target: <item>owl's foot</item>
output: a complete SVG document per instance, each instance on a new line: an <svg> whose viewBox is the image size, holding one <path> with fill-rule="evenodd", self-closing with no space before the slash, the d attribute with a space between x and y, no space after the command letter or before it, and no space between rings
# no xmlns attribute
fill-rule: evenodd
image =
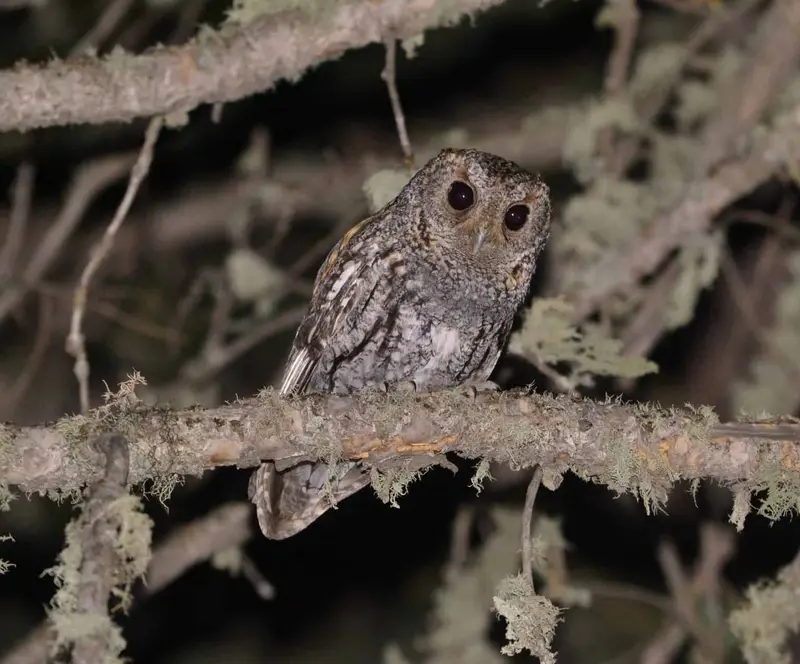
<svg viewBox="0 0 800 664"><path fill-rule="evenodd" d="M481 393L492 392L496 392L500 390L499 384L489 380L479 382L469 383L463 386L468 394L474 397Z"/></svg>
<svg viewBox="0 0 800 664"><path fill-rule="evenodd" d="M489 380L484 381L472 384L476 391L481 392L487 392L485 391L493 392L500 391L500 387L496 382Z"/></svg>
<svg viewBox="0 0 800 664"><path fill-rule="evenodd" d="M387 392L416 393L418 390L416 383L411 380L406 380L391 384L383 382L382 386L382 391Z"/></svg>

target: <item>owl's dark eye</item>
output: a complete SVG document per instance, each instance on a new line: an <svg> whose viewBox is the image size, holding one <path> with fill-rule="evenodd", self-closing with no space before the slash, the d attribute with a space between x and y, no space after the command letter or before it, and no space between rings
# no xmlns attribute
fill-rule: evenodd
<svg viewBox="0 0 800 664"><path fill-rule="evenodd" d="M471 207L474 203L474 193L472 187L463 181L456 181L451 184L447 197L449 205L456 211L463 211Z"/></svg>
<svg viewBox="0 0 800 664"><path fill-rule="evenodd" d="M504 219L504 223L509 230L516 231L521 229L525 224L529 215L529 209L527 205L518 204L510 207L506 212Z"/></svg>

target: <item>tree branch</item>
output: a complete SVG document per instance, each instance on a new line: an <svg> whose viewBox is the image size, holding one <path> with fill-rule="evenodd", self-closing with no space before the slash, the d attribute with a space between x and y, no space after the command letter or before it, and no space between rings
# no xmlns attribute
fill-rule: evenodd
<svg viewBox="0 0 800 664"><path fill-rule="evenodd" d="M717 215L732 203L768 180L783 167L791 147L800 140L800 107L796 107L780 117L763 141L747 156L727 162L712 174L689 183L682 198L674 207L658 218L636 239L619 251L600 261L586 273L583 288L572 296L575 307L575 319L579 320L592 314L612 295L633 285L660 265L670 252L681 246L686 239L707 230Z"/></svg>
<svg viewBox="0 0 800 664"><path fill-rule="evenodd" d="M316 11L286 10L257 18L244 25L227 24L218 32L202 31L195 39L179 47L155 47L138 56L113 53L102 59L89 57L53 62L40 66L20 65L0 72L0 132L81 123L97 124L192 110L200 104L230 102L269 89L281 79L295 80L311 66L338 57L348 50L395 37L402 39L412 37L427 29L456 23L459 19L500 4L503 0L464 0L458 3L442 3L431 0L347 0Z"/></svg>
<svg viewBox="0 0 800 664"><path fill-rule="evenodd" d="M306 458L374 460L377 456L453 453L524 467L542 464L546 477L571 469L582 477L603 483L618 491L632 490L649 499L665 499L667 489L678 479L710 478L753 491L800 481L800 425L767 422L720 425L709 411L666 409L655 406L526 393L519 390L471 395L460 389L418 394L368 393L351 396L311 395L287 400L268 388L260 396L212 409L171 410L163 407L149 408L134 400L112 402L83 416L67 417L48 427L0 427L0 481L18 485L23 491L73 490L100 477L103 469L82 441L105 431L118 431L131 442L130 480L135 484L149 478L196 474L218 466L253 467L263 459L275 460L281 468ZM781 445L767 442L767 438L788 441Z"/></svg>

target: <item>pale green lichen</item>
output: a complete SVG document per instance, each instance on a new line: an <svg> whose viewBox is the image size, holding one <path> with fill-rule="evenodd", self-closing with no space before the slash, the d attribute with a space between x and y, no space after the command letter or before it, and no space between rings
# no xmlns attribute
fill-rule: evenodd
<svg viewBox="0 0 800 664"><path fill-rule="evenodd" d="M407 170L399 169L382 169L372 174L364 183L362 188L368 202L368 207L371 213L375 213L395 198L404 186L408 183L411 174Z"/></svg>
<svg viewBox="0 0 800 664"><path fill-rule="evenodd" d="M637 57L629 85L629 90L632 98L636 101L650 97L654 92L674 83L679 76L689 54L684 42L662 42L650 46L646 46Z"/></svg>
<svg viewBox="0 0 800 664"><path fill-rule="evenodd" d="M385 469L372 468L370 472L370 478L372 486L377 496L384 502L395 508L400 508L397 499L407 494L409 485L420 478L430 467L419 468L414 459L406 458L398 464Z"/></svg>
<svg viewBox="0 0 800 664"><path fill-rule="evenodd" d="M56 591L51 601L49 616L56 634L51 648L54 656L65 647L87 637L100 638L106 642L105 664L120 664L120 655L125 646L120 628L113 621L108 610L93 615L79 610L78 600L81 584L81 568L83 561L82 525L79 518L69 523L65 529L65 546L58 557L57 564L42 573L53 577ZM115 580L112 592L122 610L127 610L132 599L131 590L132 584L145 572L151 556L152 522L144 512L141 501L135 496L125 495L106 506L103 516L108 522L114 533L113 548L116 555Z"/></svg>
<svg viewBox="0 0 800 664"><path fill-rule="evenodd" d="M503 654L514 655L527 650L543 664L555 664L555 656L550 649L557 625L561 620L561 610L548 599L535 593L522 574L504 579L501 583L493 600L495 611L507 621L506 636L508 642L502 649Z"/></svg>
<svg viewBox="0 0 800 664"><path fill-rule="evenodd" d="M776 580L758 583L748 588L744 605L732 611L729 617L729 624L732 632L739 641L745 658L748 664L789 664L793 659L787 647L787 639L800 630L800 603L797 599L800 589L800 564L796 559L782 570Z"/></svg>
<svg viewBox="0 0 800 664"><path fill-rule="evenodd" d="M485 459L481 459L476 467L475 471L470 481L471 486L475 489L477 494L479 495L483 488L483 482L487 479L491 481L493 478L491 474L491 465L489 461Z"/></svg>
<svg viewBox="0 0 800 664"><path fill-rule="evenodd" d="M0 575L7 573L11 568L15 567L15 564L11 562L4 559L0 559ZM13 542L15 541L12 535L8 534L4 535L0 535L0 542Z"/></svg>
<svg viewBox="0 0 800 664"><path fill-rule="evenodd" d="M487 609L491 604L494 587L498 580L514 571L518 563L519 535L521 513L518 509L494 508L491 514L494 529L473 558L462 567L446 575L443 584L434 593L428 633L420 639L418 644L424 655L423 661L427 664L490 664L504 659L497 650L487 639L487 632L491 623L491 614Z"/></svg>
<svg viewBox="0 0 800 664"><path fill-rule="evenodd" d="M640 121L632 105L626 99L610 99L599 101L592 101L587 103L584 115L570 126L564 141L563 150L563 160L572 170L573 174L579 182L587 185L603 173L604 165L597 152L597 139L602 131L612 129L629 135L640 135L647 130Z"/></svg>
<svg viewBox="0 0 800 664"><path fill-rule="evenodd" d="M105 434L119 434L131 442L137 440L145 417L152 417L153 409L145 408L136 393L137 387L147 385L146 380L138 371L134 371L127 379L120 384L116 392L108 388L103 396L104 403L85 415L67 416L60 419L54 424L54 428L62 437L72 460L84 469L81 475L90 475L96 468L97 456L89 443L98 436ZM60 502L66 498L75 502L81 499L81 486L71 486L48 490L48 495L52 500ZM168 443L171 437L169 431L170 423L175 421L177 416L169 409L164 408L163 437Z"/></svg>
<svg viewBox="0 0 800 664"><path fill-rule="evenodd" d="M696 306L701 293L717 279L725 238L724 234L720 229L710 233L701 233L686 241L682 246L677 258L679 269L678 278L664 306L664 318L668 329L674 329L686 325L693 319Z"/></svg>
<svg viewBox="0 0 800 664"><path fill-rule="evenodd" d="M741 532L744 527L745 520L752 509L751 498L751 491L745 488L734 489L733 497L734 498L730 516L728 521L736 527L737 532Z"/></svg>
<svg viewBox="0 0 800 664"><path fill-rule="evenodd" d="M622 354L622 343L609 337L597 324L586 324L579 328L575 326L572 306L563 300L542 298L535 300L532 306L525 314L522 328L512 336L510 347L513 352L534 357L543 362L550 364L562 362L569 363L570 367L566 380L574 386L587 386L593 384L594 376L601 375L635 378L659 370L655 363L645 358Z"/></svg>

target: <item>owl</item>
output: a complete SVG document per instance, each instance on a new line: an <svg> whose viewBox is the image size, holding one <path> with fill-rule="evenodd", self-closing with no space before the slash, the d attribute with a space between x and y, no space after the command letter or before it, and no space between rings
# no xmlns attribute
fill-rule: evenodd
<svg viewBox="0 0 800 664"><path fill-rule="evenodd" d="M369 389L413 388L422 391L488 381L508 338L516 314L528 294L537 260L550 234L549 188L536 176L498 156L471 149L445 149L419 170L391 203L351 228L335 245L318 271L308 312L297 330L280 388L280 395L296 395L309 392L343 394ZM314 460L279 471L273 462L265 463L252 475L249 489L262 531L270 539L283 539L300 532L332 506L370 483L368 469L355 462L342 462L332 467Z"/></svg>

